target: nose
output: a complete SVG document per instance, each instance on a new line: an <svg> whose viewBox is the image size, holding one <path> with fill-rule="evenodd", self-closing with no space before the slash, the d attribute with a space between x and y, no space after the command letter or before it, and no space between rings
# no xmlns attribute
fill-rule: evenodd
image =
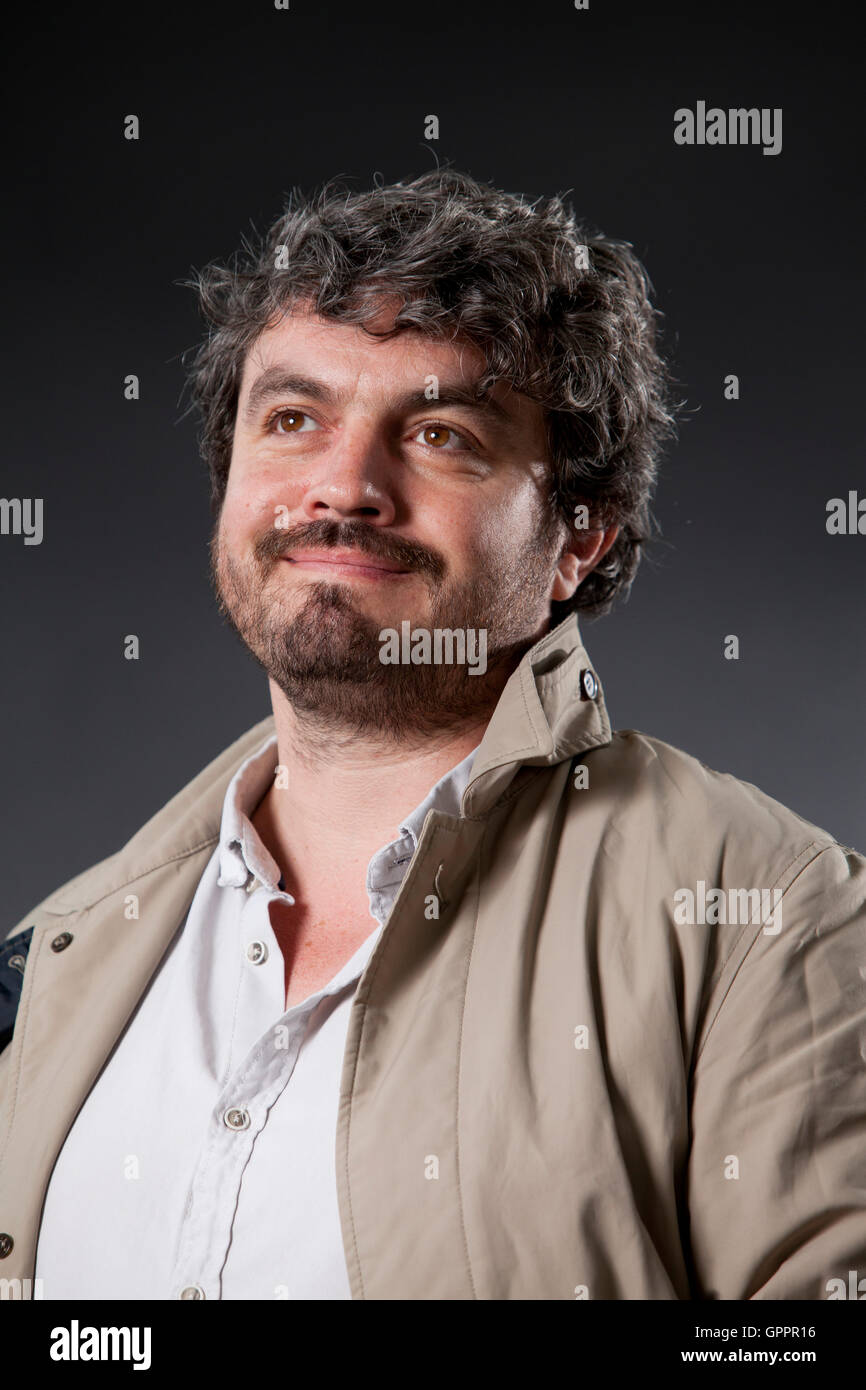
<svg viewBox="0 0 866 1390"><path fill-rule="evenodd" d="M310 484L303 497L302 511L309 520L325 519L342 520L360 519L379 525L391 525L395 520L396 506L388 473L385 445L370 428L341 440L322 462L321 472Z"/></svg>

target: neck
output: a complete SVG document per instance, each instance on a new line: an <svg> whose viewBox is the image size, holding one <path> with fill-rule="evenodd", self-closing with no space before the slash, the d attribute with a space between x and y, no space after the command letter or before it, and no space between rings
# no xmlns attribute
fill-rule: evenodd
<svg viewBox="0 0 866 1390"><path fill-rule="evenodd" d="M336 894L343 894L346 884L362 882L366 866L375 851L396 838L401 821L421 802L435 784L480 743L492 712L488 709L460 727L420 741L410 736L399 742L322 732L300 717L276 685L270 682L280 766L285 769L284 786L271 786L252 817L255 828L280 867L288 889L296 895L314 884L333 883Z"/></svg>

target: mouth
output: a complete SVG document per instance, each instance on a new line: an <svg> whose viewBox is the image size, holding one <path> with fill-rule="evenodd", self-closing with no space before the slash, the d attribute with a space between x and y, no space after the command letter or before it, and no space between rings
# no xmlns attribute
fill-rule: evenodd
<svg viewBox="0 0 866 1390"><path fill-rule="evenodd" d="M392 562L375 557L360 555L356 552L324 551L302 551L294 555L281 557L286 562L301 570L323 573L335 577L355 579L388 580L404 577L411 572Z"/></svg>

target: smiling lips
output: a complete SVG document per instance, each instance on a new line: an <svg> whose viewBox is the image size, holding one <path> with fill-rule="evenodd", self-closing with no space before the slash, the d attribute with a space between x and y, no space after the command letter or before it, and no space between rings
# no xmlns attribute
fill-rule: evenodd
<svg viewBox="0 0 866 1390"><path fill-rule="evenodd" d="M297 556L287 556L281 557L287 562L304 569L321 570L331 574L354 578L383 579L405 575L410 572L393 562L377 557L359 555L357 552L328 550L324 551L309 550L300 552Z"/></svg>

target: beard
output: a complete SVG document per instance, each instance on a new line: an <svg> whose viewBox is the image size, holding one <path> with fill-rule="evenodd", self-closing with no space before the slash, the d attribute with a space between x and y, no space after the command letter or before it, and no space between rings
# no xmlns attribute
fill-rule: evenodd
<svg viewBox="0 0 866 1390"><path fill-rule="evenodd" d="M323 519L267 533L254 544L252 560L242 565L220 545L218 518L210 541L210 576L220 612L286 698L301 723L341 742L357 734L400 745L470 728L491 713L508 678L524 652L537 640L537 615L550 586L558 556L555 520L541 536L533 535L508 570L498 570L480 555L471 580L443 582L446 566L439 552L358 521L340 523ZM407 611L385 621L398 631L403 620L432 629L487 630L487 667L483 673L471 674L468 664L384 664L381 659L383 622L363 611L350 584L323 580L306 582L300 594L279 583L282 557L299 547L350 549L398 564L423 578L430 593L430 612L422 620Z"/></svg>

